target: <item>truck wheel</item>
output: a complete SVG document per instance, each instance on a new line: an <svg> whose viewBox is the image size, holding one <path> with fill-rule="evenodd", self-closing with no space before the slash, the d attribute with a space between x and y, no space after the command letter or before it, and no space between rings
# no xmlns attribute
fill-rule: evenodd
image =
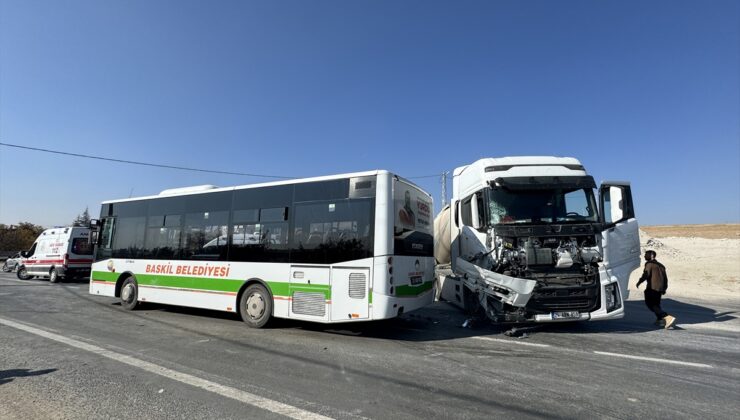
<svg viewBox="0 0 740 420"><path fill-rule="evenodd" d="M128 277L123 283L121 289L120 295L121 303L122 307L127 310L133 310L137 307L138 303L138 285L136 281L133 277Z"/></svg>
<svg viewBox="0 0 740 420"><path fill-rule="evenodd" d="M49 279L50 283L57 283L60 279L58 274L55 268L52 268L49 273Z"/></svg>
<svg viewBox="0 0 740 420"><path fill-rule="evenodd" d="M240 313L243 320L249 327L256 328L262 328L267 324L270 319L272 311L272 299L268 291L260 284L253 284L248 287L242 295L239 303Z"/></svg>
<svg viewBox="0 0 740 420"><path fill-rule="evenodd" d="M29 275L25 266L19 266L17 272L17 277L21 280L28 280L34 277Z"/></svg>

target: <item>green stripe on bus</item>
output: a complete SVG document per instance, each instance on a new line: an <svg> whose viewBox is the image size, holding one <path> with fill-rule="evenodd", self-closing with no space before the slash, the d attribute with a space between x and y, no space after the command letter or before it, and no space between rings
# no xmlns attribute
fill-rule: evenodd
<svg viewBox="0 0 740 420"><path fill-rule="evenodd" d="M93 270L92 275L93 280L100 281L111 282L115 283L117 280L120 273L108 272L98 271L94 271Z"/></svg>
<svg viewBox="0 0 740 420"><path fill-rule="evenodd" d="M428 282L415 286L405 285L401 285L397 286L395 292L395 296L399 297L416 296L433 288L434 281Z"/></svg>
<svg viewBox="0 0 740 420"><path fill-rule="evenodd" d="M139 284L145 286L171 287L191 289L237 293L245 281L238 280L207 278L195 277L167 276L147 274L137 274L136 279Z"/></svg>
<svg viewBox="0 0 740 420"><path fill-rule="evenodd" d="M231 292L236 293L246 281L235 279L223 279L196 277L153 275L151 274L135 274L138 283L143 286L153 286L179 288L210 291ZM274 296L291 296L294 291L306 292L323 293L327 300L331 299L331 287L327 285L293 284L286 282L272 282L268 281L267 283L271 291ZM116 282L120 274L116 273L93 271L93 278L95 281Z"/></svg>

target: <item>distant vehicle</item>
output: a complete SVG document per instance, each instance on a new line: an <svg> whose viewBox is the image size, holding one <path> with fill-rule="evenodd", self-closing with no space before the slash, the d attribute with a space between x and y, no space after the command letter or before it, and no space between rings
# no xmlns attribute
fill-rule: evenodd
<svg viewBox="0 0 740 420"><path fill-rule="evenodd" d="M89 240L90 227L61 227L44 230L39 236L28 251L24 251L20 253L23 259L18 266L17 275L19 279L26 280L33 276L48 277L51 283L55 283L66 277L74 277L89 276L92 260L93 248Z"/></svg>
<svg viewBox="0 0 740 420"><path fill-rule="evenodd" d="M640 245L630 186L627 182L605 182L600 187L598 197L594 194L596 183L576 158L539 157L511 157L482 159L454 170L452 204L442 210L435 220L435 255L439 264L437 272L442 298L472 313L482 313L495 322L554 322L616 319L624 316L624 301L628 293L627 283L630 273L640 265Z"/></svg>
<svg viewBox="0 0 740 420"><path fill-rule="evenodd" d="M18 265L21 261L23 258L20 252L18 252L12 256L7 259L3 264L2 269L3 272L10 272L16 269Z"/></svg>
<svg viewBox="0 0 740 420"><path fill-rule="evenodd" d="M94 231L92 237L98 237L89 293L120 298L123 309L133 309L141 302L153 302L239 313L248 326L260 328L272 317L331 323L388 319L433 303L434 268L431 196L408 181L386 171L366 172L224 188L204 186L164 191L156 196L109 201L102 203L100 232Z"/></svg>

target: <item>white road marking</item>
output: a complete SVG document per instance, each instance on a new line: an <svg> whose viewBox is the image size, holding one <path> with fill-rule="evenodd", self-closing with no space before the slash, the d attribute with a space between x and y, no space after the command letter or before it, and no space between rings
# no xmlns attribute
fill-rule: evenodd
<svg viewBox="0 0 740 420"><path fill-rule="evenodd" d="M672 364L695 367L704 368L713 368L712 365L698 363L679 361L667 359L662 359L647 357L631 355L615 353L597 351L593 351L593 353L601 355L616 357L638 360L648 361L661 363Z"/></svg>
<svg viewBox="0 0 740 420"><path fill-rule="evenodd" d="M223 385L201 378L174 370L119 353L43 330L24 324L0 318L0 324L8 326L80 349L165 377L185 384L206 390L277 414L296 419L331 419L331 418L286 404L231 387Z"/></svg>
<svg viewBox="0 0 740 420"><path fill-rule="evenodd" d="M550 345L546 344L532 343L528 342L511 340L486 337L470 337L472 338L480 340L496 342L510 344L514 344L518 345L535 347L546 348L551 347Z"/></svg>
<svg viewBox="0 0 740 420"><path fill-rule="evenodd" d="M626 358L631 359L662 363L679 365L702 368L714 368L714 366L706 364L680 361L639 356L599 351L592 351L593 354L605 356ZM492 342L511 344L534 347L547 348L551 348L554 350L569 352L584 352L581 350L573 349L562 347L553 346L546 344L535 343L485 337L470 337L474 339Z"/></svg>
<svg viewBox="0 0 740 420"><path fill-rule="evenodd" d="M721 331L736 332L740 332L740 323L739 318L733 317L734 318L723 322L715 321L701 323L691 324L681 324L677 322L675 325L685 330L712 330ZM732 338L733 340L736 338Z"/></svg>

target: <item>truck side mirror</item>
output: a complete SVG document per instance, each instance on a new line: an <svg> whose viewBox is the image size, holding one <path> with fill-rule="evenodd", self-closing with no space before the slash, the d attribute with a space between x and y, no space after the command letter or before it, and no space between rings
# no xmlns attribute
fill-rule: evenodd
<svg viewBox="0 0 740 420"><path fill-rule="evenodd" d="M608 225L612 225L635 217L632 201L631 189L629 183L618 183L614 183L602 184L600 191L600 198L602 222Z"/></svg>

